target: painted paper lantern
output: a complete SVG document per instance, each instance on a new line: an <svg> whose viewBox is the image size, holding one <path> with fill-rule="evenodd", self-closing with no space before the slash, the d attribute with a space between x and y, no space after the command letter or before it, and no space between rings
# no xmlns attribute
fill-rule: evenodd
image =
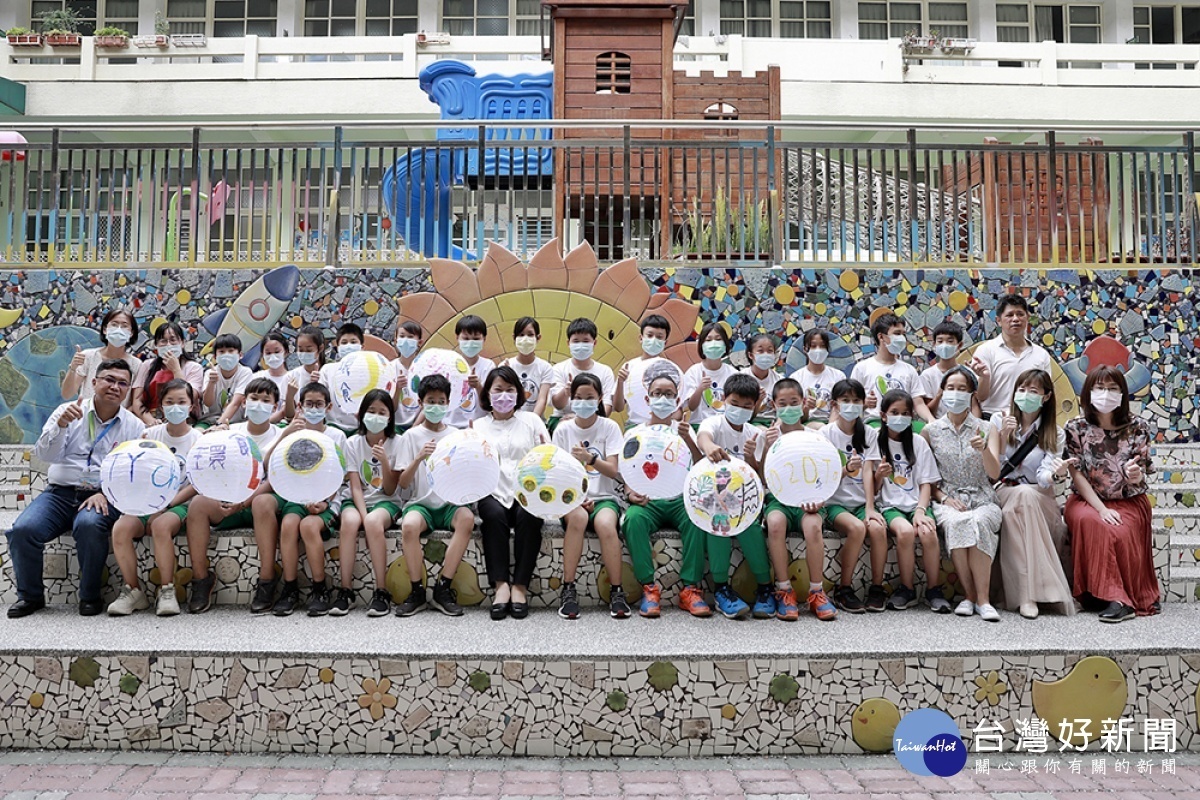
<svg viewBox="0 0 1200 800"><path fill-rule="evenodd" d="M624 392L631 419L649 419L650 411L647 399L649 384L654 380L665 375L673 379L677 387L683 385L683 371L672 361L662 357L649 359L636 359L630 362L628 378L624 385Z"/></svg>
<svg viewBox="0 0 1200 800"><path fill-rule="evenodd" d="M588 479L585 467L567 451L554 445L547 444L535 447L519 462L517 470L517 500L529 513L544 519L556 519L562 517L579 506L588 498Z"/></svg>
<svg viewBox="0 0 1200 800"><path fill-rule="evenodd" d="M451 393L448 401L451 409L461 406L468 391L467 384L470 368L465 359L455 351L443 349L431 349L420 352L409 371L409 388L413 396L417 396L421 379L428 375L439 374L447 378L451 386Z"/></svg>
<svg viewBox="0 0 1200 800"><path fill-rule="evenodd" d="M652 499L666 499L678 497L683 493L688 471L692 465L692 455L687 445L670 425L641 425L632 429L625 435L619 467L620 476L628 488Z"/></svg>
<svg viewBox="0 0 1200 800"><path fill-rule="evenodd" d="M346 470L346 464L343 453L327 435L314 431L302 431L288 436L278 444L272 452L268 467L268 473L272 487L279 495L289 502L305 505L326 501L338 491L342 484Z"/></svg>
<svg viewBox="0 0 1200 800"><path fill-rule="evenodd" d="M783 435L767 450L764 466L764 475L768 489L774 497L787 506L800 507L806 504L823 503L835 493L840 483L843 465L838 450L825 436L813 431L794 431Z"/></svg>
<svg viewBox="0 0 1200 800"><path fill-rule="evenodd" d="M211 431L203 435L192 447L187 458L187 478L200 495L228 503L240 503L248 499L259 486L263 478L262 455L254 441L244 434L231 431Z"/></svg>
<svg viewBox="0 0 1200 800"><path fill-rule="evenodd" d="M473 429L462 429L449 434L438 442L432 455L426 460L425 465L433 491L446 502L456 505L467 505L494 493L500 478L500 465L497 451L485 438Z"/></svg>
<svg viewBox="0 0 1200 800"><path fill-rule="evenodd" d="M715 462L705 458L695 464L688 473L684 501L685 508L691 521L704 531L720 536L730 537L738 535L758 520L763 508L765 495L762 483L757 474L746 462L736 458Z"/></svg>
<svg viewBox="0 0 1200 800"><path fill-rule="evenodd" d="M395 372L388 359L379 353L370 351L360 351L344 358L336 363L331 371L331 381L330 390L334 401L342 412L357 416L363 397L369 392L375 389L381 389L393 395L395 387Z"/></svg>
<svg viewBox="0 0 1200 800"><path fill-rule="evenodd" d="M163 443L150 440L138 439L120 443L110 451L101 464L101 489L107 500L124 514L140 516L157 513L167 508L184 483L184 469L177 456Z"/></svg>

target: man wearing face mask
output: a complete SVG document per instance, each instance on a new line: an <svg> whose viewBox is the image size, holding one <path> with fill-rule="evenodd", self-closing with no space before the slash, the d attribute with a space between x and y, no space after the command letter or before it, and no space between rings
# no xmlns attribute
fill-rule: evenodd
<svg viewBox="0 0 1200 800"><path fill-rule="evenodd" d="M1049 373L1051 369L1051 357L1047 351L1029 340L1030 311L1027 301L1018 294L1007 294L998 301L995 314L1000 328L1000 335L983 343L975 352L972 367L981 379L978 397L986 416L1005 413L1011 404L1018 376L1026 371L1036 369Z"/></svg>
<svg viewBox="0 0 1200 800"><path fill-rule="evenodd" d="M47 488L23 511L7 534L18 599L7 611L8 618L23 618L44 608L43 559L45 545L69 530L73 534L80 564L79 581L79 613L83 616L99 615L104 609L101 599L102 575L108 557L110 531L120 512L109 504L100 489L100 466L107 454L119 443L142 437L146 425L123 407L133 375L126 361L116 359L102 362L93 381L94 398L62 404L47 420L32 454L49 465Z"/></svg>
<svg viewBox="0 0 1200 800"><path fill-rule="evenodd" d="M100 328L100 334L103 345L97 348L81 349L77 344L75 354L63 378L62 397L66 401L78 397L85 401L93 396L92 382L101 363L113 359L125 360L136 377L143 362L128 352L137 343L138 331L136 321L130 312L122 310L111 310L104 315ZM126 398L126 408L131 403L131 395Z"/></svg>

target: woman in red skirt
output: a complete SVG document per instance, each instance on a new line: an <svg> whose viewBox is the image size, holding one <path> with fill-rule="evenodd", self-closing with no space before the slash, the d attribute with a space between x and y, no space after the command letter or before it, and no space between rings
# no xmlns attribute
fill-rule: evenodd
<svg viewBox="0 0 1200 800"><path fill-rule="evenodd" d="M1151 431L1143 420L1130 418L1128 386L1122 373L1110 367L1098 367L1087 375L1080 398L1083 416L1070 421L1065 429L1066 453L1071 460L1074 491L1065 506L1065 518L1071 536L1074 570L1073 595L1079 599L1088 596L1108 603L1099 616L1102 622L1122 622L1135 616L1159 613L1160 592L1153 560L1151 508L1147 495L1148 475L1154 470L1150 459Z"/></svg>

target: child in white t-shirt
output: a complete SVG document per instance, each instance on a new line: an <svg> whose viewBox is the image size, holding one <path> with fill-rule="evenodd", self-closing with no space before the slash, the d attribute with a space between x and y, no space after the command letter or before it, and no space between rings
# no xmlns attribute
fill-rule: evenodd
<svg viewBox="0 0 1200 800"><path fill-rule="evenodd" d="M536 319L529 316L519 318L514 325L514 345L519 355L508 359L503 363L513 369L520 379L526 400L522 410L530 412L543 418L549 396L553 379L553 367L549 362L536 355L536 349L541 338L540 325Z"/></svg>
<svg viewBox="0 0 1200 800"><path fill-rule="evenodd" d="M695 428L709 417L721 414L725 408L724 389L727 380L737 371L725 361L731 347L730 338L720 323L709 323L703 327L697 342L697 349L702 361L689 367L684 376L682 395L690 414L690 421Z"/></svg>
<svg viewBox="0 0 1200 800"><path fill-rule="evenodd" d="M886 313L879 317L871 327L871 335L876 351L874 355L858 362L852 370L850 378L860 383L867 392L864 418L878 429L879 404L883 396L893 389L900 389L912 395L917 385L918 373L912 366L900 359L908 348L904 322L894 314Z"/></svg>
<svg viewBox="0 0 1200 800"><path fill-rule="evenodd" d="M664 316L657 314L650 314L641 321L640 326L642 355L628 361L619 370L616 377L612 410L617 413L628 410L626 429L649 422L649 409L640 404L634 406L627 402L626 394L644 396L645 386L641 384L627 389L626 383L631 380L644 384L646 376L642 369L645 363L661 356L666 347L670 335L671 327L670 321Z"/></svg>
<svg viewBox="0 0 1200 800"><path fill-rule="evenodd" d="M202 413L200 424L202 428L214 425L227 425L242 419L241 405L244 401L245 388L253 376L252 370L241 363L242 347L240 338L232 334L222 334L215 339L213 345L215 353L216 366L206 371L201 399Z"/></svg>
<svg viewBox="0 0 1200 800"><path fill-rule="evenodd" d="M760 333L750 337L747 343L747 355L751 363L742 372L755 378L760 388L760 396L757 417L771 422L775 417L772 397L774 386L782 376L776 369L779 358L775 338L768 334Z"/></svg>
<svg viewBox="0 0 1200 800"><path fill-rule="evenodd" d="M403 433L415 424L420 410L420 403L416 393L410 385L409 372L424 341L424 332L422 327L417 321L407 320L398 325L396 344L398 356L391 364L396 382L396 387L393 399L395 410L397 433Z"/></svg>

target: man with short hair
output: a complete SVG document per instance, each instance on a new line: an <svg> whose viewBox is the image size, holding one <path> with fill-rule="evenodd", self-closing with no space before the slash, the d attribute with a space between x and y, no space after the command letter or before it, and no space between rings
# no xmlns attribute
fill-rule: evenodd
<svg viewBox="0 0 1200 800"><path fill-rule="evenodd" d="M1051 357L1045 349L1029 341L1029 309L1027 301L1018 294L1006 294L997 303L996 318L1000 328L1000 335L983 343L975 352L972 367L980 379L977 394L986 419L996 413L1008 413L1019 375L1030 369L1039 369L1050 373Z"/></svg>
<svg viewBox="0 0 1200 800"><path fill-rule="evenodd" d="M75 540L80 565L79 614L92 617L103 612L101 578L108 557L111 528L121 512L110 505L100 489L100 467L105 457L119 443L142 437L145 424L123 406L133 378L129 365L119 358L101 362L93 382L94 396L87 400L77 400L59 406L46 422L33 450L34 457L49 463L48 485L20 515L6 536L19 600L7 610L8 618L23 618L44 608L43 559L45 545L70 530Z"/></svg>

